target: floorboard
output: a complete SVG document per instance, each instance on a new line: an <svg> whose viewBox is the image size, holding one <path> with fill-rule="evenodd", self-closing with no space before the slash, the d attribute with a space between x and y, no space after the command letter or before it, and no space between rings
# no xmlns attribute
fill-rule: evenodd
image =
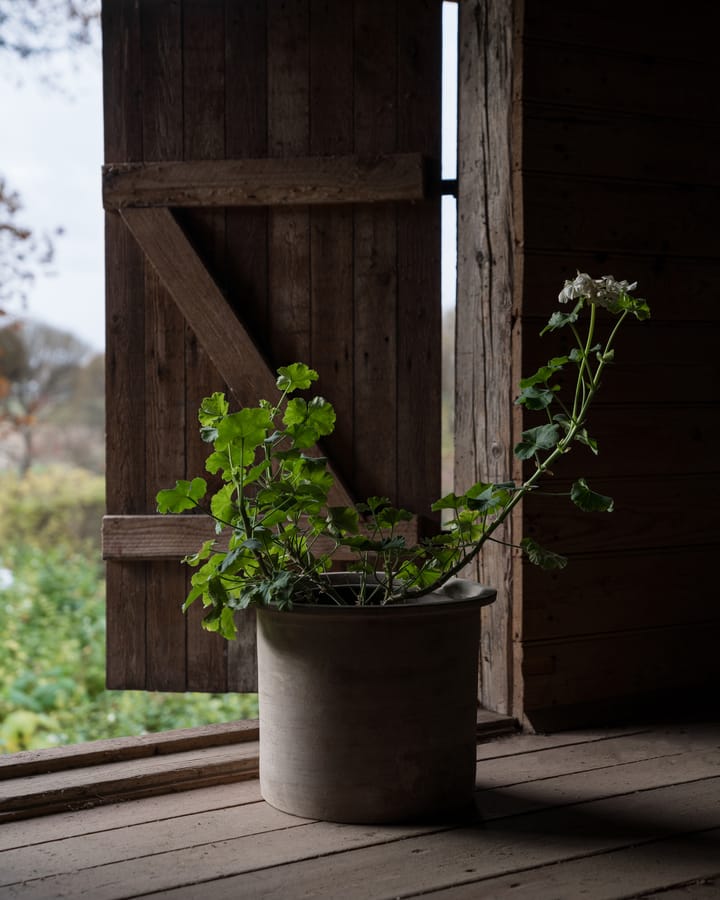
<svg viewBox="0 0 720 900"><path fill-rule="evenodd" d="M71 897L105 900L138 897L172 900L247 898L390 900L425 896L447 900L504 896L532 900L648 898L720 897L720 725L699 725L579 732L547 736L522 734L490 740L478 746L478 819L474 822L386 827L340 825L298 819L275 810L261 800L257 781L251 780L0 824L0 898L31 900Z"/></svg>

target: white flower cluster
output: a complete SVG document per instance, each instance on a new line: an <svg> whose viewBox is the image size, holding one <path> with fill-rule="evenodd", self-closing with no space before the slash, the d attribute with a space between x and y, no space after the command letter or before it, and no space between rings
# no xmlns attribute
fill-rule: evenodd
<svg viewBox="0 0 720 900"><path fill-rule="evenodd" d="M611 276L603 276L598 279L593 279L587 273L578 273L575 279L566 281L558 299L562 304L582 298L586 299L590 302L609 309L616 308L621 295L629 293L637 287L637 281L631 284L626 281L617 281Z"/></svg>

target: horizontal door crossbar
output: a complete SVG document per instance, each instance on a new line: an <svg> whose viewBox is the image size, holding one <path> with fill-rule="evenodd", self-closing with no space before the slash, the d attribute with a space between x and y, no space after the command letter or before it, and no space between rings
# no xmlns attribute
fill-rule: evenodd
<svg viewBox="0 0 720 900"><path fill-rule="evenodd" d="M103 167L103 202L106 209L155 206L166 207L288 206L292 205L368 203L421 200L426 196L426 167L422 154L409 153L368 157L350 156L130 163L109 164Z"/></svg>

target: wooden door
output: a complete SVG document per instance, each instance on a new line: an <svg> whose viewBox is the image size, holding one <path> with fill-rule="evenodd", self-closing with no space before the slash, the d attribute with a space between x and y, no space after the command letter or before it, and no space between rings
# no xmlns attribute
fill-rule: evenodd
<svg viewBox="0 0 720 900"><path fill-rule="evenodd" d="M178 559L199 540L197 518L155 516L154 494L179 478L202 474L205 449L197 434L196 411L202 397L226 389L240 406L272 391L274 367L294 361L306 361L320 371L319 388L338 409L337 430L325 448L348 496L385 495L422 514L440 491L440 247L439 170L441 11L440 0L357 0L341 4L323 0L106 0L103 7L107 309L107 515L104 526L104 552L107 560L108 688L165 690L255 690L254 626L249 612L237 644L228 645L199 627L200 611L180 614L188 575Z"/></svg>

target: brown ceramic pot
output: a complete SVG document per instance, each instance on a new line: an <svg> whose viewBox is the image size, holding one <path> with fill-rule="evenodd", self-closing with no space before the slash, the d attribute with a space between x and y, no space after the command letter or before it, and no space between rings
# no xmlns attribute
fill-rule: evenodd
<svg viewBox="0 0 720 900"><path fill-rule="evenodd" d="M475 780L478 654L481 606L492 603L497 592L457 578L442 591L408 604L379 607L297 606L292 611L258 610L258 661L260 718L260 777L262 797L274 807L295 815L337 822L378 824L434 818L460 812L472 806Z"/></svg>

